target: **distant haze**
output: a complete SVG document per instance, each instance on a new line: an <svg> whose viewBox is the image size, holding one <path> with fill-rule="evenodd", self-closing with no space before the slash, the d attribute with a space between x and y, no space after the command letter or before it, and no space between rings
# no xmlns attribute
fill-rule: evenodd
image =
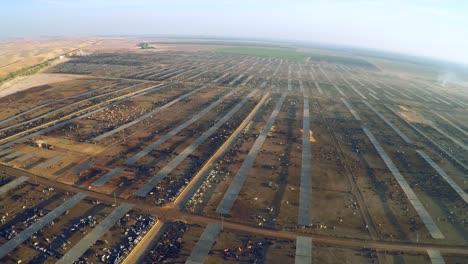
<svg viewBox="0 0 468 264"><path fill-rule="evenodd" d="M377 0L373 1L367 0L292 0L286 1L264 0L235 1L221 0L170 0L164 1L142 0L23 0L21 1L2 1L0 8L0 37L75 36L120 35L195 35L275 39L305 41L317 43L345 45L391 51L430 57L468 64L468 1L442 0Z"/></svg>

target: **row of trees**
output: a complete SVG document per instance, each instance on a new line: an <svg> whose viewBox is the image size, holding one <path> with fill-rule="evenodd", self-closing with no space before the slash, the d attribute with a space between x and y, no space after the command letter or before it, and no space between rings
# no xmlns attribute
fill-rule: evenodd
<svg viewBox="0 0 468 264"><path fill-rule="evenodd" d="M141 44L140 42L137 46L141 48L139 49L154 49L154 47L149 45L149 43L143 42Z"/></svg>
<svg viewBox="0 0 468 264"><path fill-rule="evenodd" d="M31 66L25 67L16 71L9 73L6 77L2 78L0 78L0 84L7 81L11 80L17 77L31 75L36 73L50 65L52 61L56 60L58 58L53 58L55 59L48 60L39 64L38 64Z"/></svg>

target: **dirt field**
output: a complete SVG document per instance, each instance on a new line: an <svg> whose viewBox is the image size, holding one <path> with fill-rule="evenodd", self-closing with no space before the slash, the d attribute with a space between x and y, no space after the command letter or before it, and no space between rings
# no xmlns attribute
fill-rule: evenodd
<svg viewBox="0 0 468 264"><path fill-rule="evenodd" d="M44 38L40 39L30 39L26 40L22 39L15 39L11 40L7 39L0 41L1 58L0 65L0 77L4 77L9 73L21 69L25 67L34 65L75 50L84 48L88 46L96 43L97 39L83 38L57 38L53 39Z"/></svg>

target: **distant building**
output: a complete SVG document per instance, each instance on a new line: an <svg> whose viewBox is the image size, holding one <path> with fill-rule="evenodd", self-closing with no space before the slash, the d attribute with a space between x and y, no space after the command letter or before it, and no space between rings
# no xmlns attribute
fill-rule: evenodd
<svg viewBox="0 0 468 264"><path fill-rule="evenodd" d="M35 146L40 148L53 149L53 147L44 140L36 140L34 143Z"/></svg>
<svg viewBox="0 0 468 264"><path fill-rule="evenodd" d="M46 141L42 140L36 140L35 142L35 146L40 147L38 148L46 147L47 144Z"/></svg>

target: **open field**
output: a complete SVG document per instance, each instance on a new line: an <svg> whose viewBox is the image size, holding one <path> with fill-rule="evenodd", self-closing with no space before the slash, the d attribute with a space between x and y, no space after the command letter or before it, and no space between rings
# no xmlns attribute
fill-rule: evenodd
<svg viewBox="0 0 468 264"><path fill-rule="evenodd" d="M221 46L245 46L252 47L275 48L279 48L283 47L282 45L266 43L264 42L255 42L233 41L225 41L217 40L219 41L213 40L208 41L206 40L196 40L184 41L182 40L178 41L170 40L166 40L168 41L150 42L145 42L145 43L158 45L159 44L166 44L172 45L170 44L189 45L198 45ZM284 46L285 48L289 48L290 47Z"/></svg>
<svg viewBox="0 0 468 264"><path fill-rule="evenodd" d="M293 263L435 263L442 258L447 263L465 263L468 259L468 116L466 87L441 87L427 79L411 80L408 75L394 75L361 59L328 52L305 53L287 49L236 46L215 51L138 50L137 39L108 39L85 49L88 53L74 56L14 84L19 91L0 97L0 258L3 262L68 263L79 260L85 263L158 263L163 261L177 263ZM146 39L148 43L162 43L170 40ZM214 44L191 41L203 46Z"/></svg>
<svg viewBox="0 0 468 264"><path fill-rule="evenodd" d="M5 77L8 73L13 72L22 68L38 64L42 62L78 49L80 49L96 43L96 39L82 38L58 38L54 39L42 38L37 39L31 39L26 41L22 39L6 39L0 41L1 58L0 65L0 78Z"/></svg>
<svg viewBox="0 0 468 264"><path fill-rule="evenodd" d="M0 98L8 95L16 93L21 91L26 90L32 87L51 84L57 82L63 82L80 78L85 78L88 76L70 75L62 74L58 75L52 74L40 73L33 75L19 78L15 80L10 84L4 84L2 89L0 91Z"/></svg>
<svg viewBox="0 0 468 264"><path fill-rule="evenodd" d="M283 48L279 49L277 48L264 48L242 47L233 47L229 48L224 48L215 51L217 52L230 54L245 55L263 57L271 57L288 59L297 60L304 60L309 59L315 61L322 61L332 63L338 63L356 65L370 68L375 69L376 67L370 63L364 60L359 58L336 56L324 54L316 53L302 52L290 49Z"/></svg>

